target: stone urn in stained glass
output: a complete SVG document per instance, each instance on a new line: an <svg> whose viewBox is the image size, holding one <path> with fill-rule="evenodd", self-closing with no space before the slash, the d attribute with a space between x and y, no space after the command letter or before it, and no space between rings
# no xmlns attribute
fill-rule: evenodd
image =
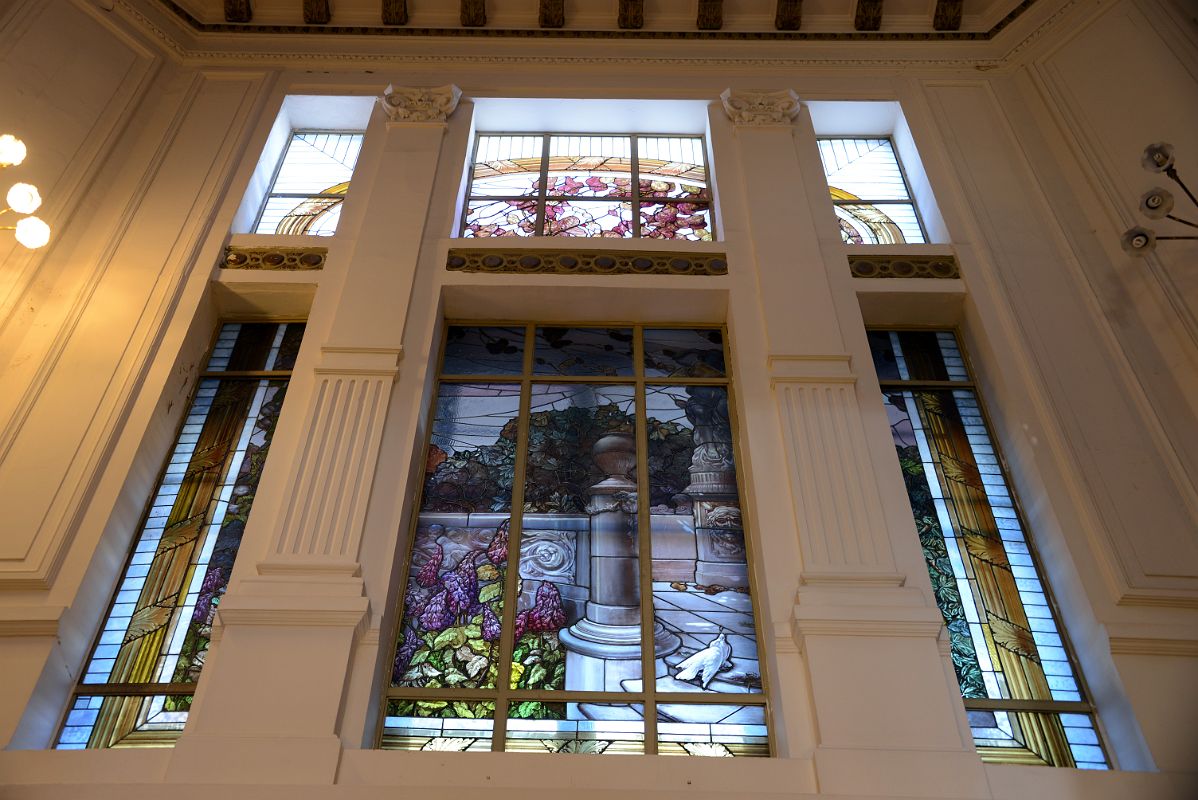
<svg viewBox="0 0 1198 800"><path fill-rule="evenodd" d="M592 449L592 456L597 466L605 473L606 477L591 488L591 492L601 492L605 489L616 491L635 491L636 486L631 476L636 466L636 445L634 436L630 433L622 432L604 434L595 443Z"/></svg>

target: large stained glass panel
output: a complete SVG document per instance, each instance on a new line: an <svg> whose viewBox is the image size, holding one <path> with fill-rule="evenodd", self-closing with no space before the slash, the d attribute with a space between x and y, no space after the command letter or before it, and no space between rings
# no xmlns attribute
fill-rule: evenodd
<svg viewBox="0 0 1198 800"><path fill-rule="evenodd" d="M769 755L764 689L736 469L723 332L717 328L450 326L433 414L422 498L413 535L381 746L402 749L508 750L543 753L727 755ZM493 363L474 355L479 348L502 351Z"/></svg>
<svg viewBox="0 0 1198 800"><path fill-rule="evenodd" d="M477 138L470 188L461 230L462 237L522 236L555 236L708 240L714 239L712 197L708 180L703 137L573 134L514 135L482 134Z"/></svg>
<svg viewBox="0 0 1198 800"><path fill-rule="evenodd" d="M343 200L362 146L363 134L359 132L298 131L293 133L255 229L257 234L308 235L330 236L335 233Z"/></svg>
<svg viewBox="0 0 1198 800"><path fill-rule="evenodd" d="M843 240L847 244L896 244L925 242L923 231L891 139L877 138L820 138L819 144L820 153Z"/></svg>
<svg viewBox="0 0 1198 800"><path fill-rule="evenodd" d="M195 686L207 656L214 619L227 586L286 393L288 379L305 327L299 323L233 323L222 326L148 511L59 738L59 749L171 745L184 725Z"/></svg>
<svg viewBox="0 0 1198 800"><path fill-rule="evenodd" d="M985 760L1102 769L1108 768L1084 691L1073 666L963 358L953 333L945 331L870 331L869 339L897 452L934 593L949 634L950 654L978 749Z"/></svg>

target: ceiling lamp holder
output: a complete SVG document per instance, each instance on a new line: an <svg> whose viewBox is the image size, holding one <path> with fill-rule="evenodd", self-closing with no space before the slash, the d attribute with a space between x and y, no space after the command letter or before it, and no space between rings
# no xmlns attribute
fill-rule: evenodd
<svg viewBox="0 0 1198 800"><path fill-rule="evenodd" d="M1146 146L1141 159L1142 165L1147 171L1164 174L1177 184L1198 210L1198 201L1179 176L1175 166L1174 150L1171 144L1160 142ZM1149 219L1168 219L1198 230L1198 223L1172 214L1175 202L1172 193L1162 187L1155 187L1142 196L1139 207L1140 213ZM1153 251L1158 240L1198 240L1198 235L1178 236L1158 236L1152 229L1136 226L1125 231L1121 239L1122 248L1132 256L1142 257Z"/></svg>

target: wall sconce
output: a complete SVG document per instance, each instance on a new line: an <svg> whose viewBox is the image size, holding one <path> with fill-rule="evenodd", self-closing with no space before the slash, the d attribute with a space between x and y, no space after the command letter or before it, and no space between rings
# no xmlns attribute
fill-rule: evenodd
<svg viewBox="0 0 1198 800"><path fill-rule="evenodd" d="M42 199L36 187L30 184L18 182L12 185L6 196L7 206L0 211L0 215L11 212L27 215L17 221L14 226L0 226L1 230L14 230L16 240L28 249L38 249L49 242L51 230L45 222L32 214L42 203ZM20 165L26 157L27 148L21 140L9 134L0 135L0 169Z"/></svg>
<svg viewBox="0 0 1198 800"><path fill-rule="evenodd" d="M1198 201L1178 175L1175 166L1173 148L1170 144L1162 142L1146 146L1141 161L1143 167L1150 172L1163 173L1180 186L1194 206L1198 209ZM1169 219L1197 229L1197 223L1173 215L1174 199L1172 194L1164 188L1156 187L1142 196L1139 210L1148 219ZM1183 236L1158 236L1150 229L1137 226L1126 231L1121 238L1122 249L1134 256L1144 256L1153 251L1158 240L1191 240L1198 239L1197 235Z"/></svg>

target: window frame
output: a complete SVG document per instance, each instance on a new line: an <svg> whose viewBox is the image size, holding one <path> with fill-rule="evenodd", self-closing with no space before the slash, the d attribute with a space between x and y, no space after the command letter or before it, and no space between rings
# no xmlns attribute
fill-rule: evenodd
<svg viewBox="0 0 1198 800"><path fill-rule="evenodd" d="M318 199L336 199L340 200L334 206L343 204L348 195L349 188L342 194L322 192L308 194L287 192L276 192L275 187L288 155L298 136L305 134L332 135L357 135L362 137L362 147L364 147L366 130L357 129L294 128L289 131L287 141L273 169L268 187L253 219L250 231L253 235L272 236L286 236L290 235L321 238L336 236L336 230L327 235L306 233L299 234L259 233L258 229L271 200L276 197L291 198L298 201ZM357 168L357 159L351 171L350 186ZM329 207L321 215L331 212L333 206Z"/></svg>
<svg viewBox="0 0 1198 800"><path fill-rule="evenodd" d="M903 183L906 199L881 199L859 198L855 200L844 200L829 196L834 207L851 206L909 205L913 210L923 242L883 243L866 242L859 245L849 242L842 242L845 246L860 247L920 246L931 242L921 211L913 193L911 183L894 139L893 132L885 135L848 134L836 135L816 135L816 141L833 141L871 139L885 140L890 146ZM824 180L828 189L834 189L825 171ZM824 161L821 156L821 168Z"/></svg>
<svg viewBox="0 0 1198 800"><path fill-rule="evenodd" d="M662 703L760 707L763 713L768 758L778 757L767 639L764 635L753 514L745 473L736 387L737 381L726 322L717 324L613 321L572 321L567 323L531 320L441 318L437 343L428 391L423 439L419 444L418 478L413 477L413 500L399 577L389 610L395 617L380 654L378 714L370 746L374 749L394 750L383 746L389 704L395 700L444 699L494 702L490 752L508 753L506 723L511 718L508 704L522 699L547 702L641 705L643 722L642 755L658 755L657 704ZM517 613L519 570L531 410L531 385L571 384L632 387L634 398L643 399L646 386L703 385L723 387L727 394L734 466L742 526L761 688L757 693L657 692L656 679L643 681L640 693L593 690L524 690L510 688L510 657L516 645L512 623ZM494 689L405 687L392 685L393 662L403 634L405 593L411 578L424 489L440 387L443 382L468 384L484 382L503 382L519 388L518 427L510 515L507 570L515 569L515 578L505 578L498 657L500 665ZM537 374L534 368L536 331L543 327L633 329L632 373L626 376ZM648 329L717 330L722 334L725 376L717 378L645 376L643 332ZM449 329L454 326L495 328L524 327L522 366L520 373L443 374ZM649 502L637 502L638 563L650 565L639 573L642 671L646 678L654 674L655 659L644 656L654 650L655 607L653 602L652 549ZM634 415L638 480L638 499L642 488L649 488L647 404L637 401Z"/></svg>
<svg viewBox="0 0 1198 800"><path fill-rule="evenodd" d="M547 202L578 200L585 203L605 201L627 203L631 206L632 235L618 240L689 242L701 242L706 240L678 239L658 239L642 236L640 210L642 206L656 203L675 204L689 201L666 198L650 198L646 201L641 199L638 140L644 138L665 138L696 139L700 141L706 179L705 184L709 197L702 202L707 205L711 242L720 241L715 210L716 205L708 137L704 134L631 132L525 131L475 131L466 165L467 183L456 238L478 240L490 238L510 238L556 240L582 239L593 240L617 237L581 237L555 236L544 234ZM468 212L472 201L502 201L535 199L529 196L501 195L474 196L473 192L476 161L481 137L542 137L541 165L537 178L542 184L535 197L537 206L534 224L536 233L526 237L482 237L466 236ZM551 138L571 136L592 137L629 138L630 142L630 195L626 198L580 198L564 195L548 195L548 180Z"/></svg>
<svg viewBox="0 0 1198 800"><path fill-rule="evenodd" d="M1054 714L1082 714L1090 717L1109 771L1120 769L1103 724L1103 720L1095 703L1076 651L1072 644L1067 621L1056 600L1050 576L1040 555L1035 528L1029 525L1011 469L1004 453L1002 430L994 425L986 399L979 385L979 376L965 342L961 325L867 325L865 332L910 332L929 333L948 332L953 334L968 380L885 379L877 375L870 348L870 368L874 370L882 397L889 391L942 391L965 390L973 394L1018 522L1022 529L1030 560L1037 575L1055 626L1082 700L1027 700L996 698L967 698L957 693L966 711L1021 711ZM1005 748L973 744L984 763L1017 764L1022 762L999 757Z"/></svg>

